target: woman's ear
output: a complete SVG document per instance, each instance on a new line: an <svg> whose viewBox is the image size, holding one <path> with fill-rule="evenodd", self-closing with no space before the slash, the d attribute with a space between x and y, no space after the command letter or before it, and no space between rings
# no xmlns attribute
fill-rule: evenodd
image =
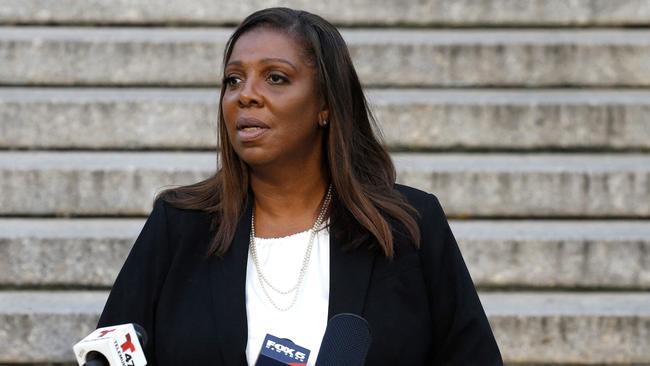
<svg viewBox="0 0 650 366"><path fill-rule="evenodd" d="M319 114L319 125L322 127L326 127L329 123L329 118L328 120L329 114L329 113L327 109L323 109Z"/></svg>

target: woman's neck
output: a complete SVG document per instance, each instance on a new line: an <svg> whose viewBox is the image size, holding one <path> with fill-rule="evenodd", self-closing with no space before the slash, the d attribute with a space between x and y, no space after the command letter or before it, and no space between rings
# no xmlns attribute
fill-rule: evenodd
<svg viewBox="0 0 650 366"><path fill-rule="evenodd" d="M258 171L251 169L250 176L251 187L254 194L256 236L261 237L272 237L285 236L309 229L314 223L320 211L322 202L328 188L329 181L322 168L312 169L292 169L292 171L276 171L272 174L262 174Z"/></svg>

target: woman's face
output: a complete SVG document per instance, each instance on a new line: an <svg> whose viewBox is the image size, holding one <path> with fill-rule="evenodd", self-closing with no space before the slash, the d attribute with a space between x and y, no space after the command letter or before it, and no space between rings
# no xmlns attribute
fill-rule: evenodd
<svg viewBox="0 0 650 366"><path fill-rule="evenodd" d="M239 157L251 166L288 162L298 159L319 159L322 146L322 132L319 123L327 117L322 101L318 99L316 87L316 70L306 62L299 44L285 33L267 28L257 28L245 33L236 41L224 72L225 90L221 105L230 143Z"/></svg>

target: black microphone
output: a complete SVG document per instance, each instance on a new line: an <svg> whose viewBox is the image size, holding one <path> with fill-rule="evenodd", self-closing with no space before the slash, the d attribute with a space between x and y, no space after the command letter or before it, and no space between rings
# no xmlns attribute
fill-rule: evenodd
<svg viewBox="0 0 650 366"><path fill-rule="evenodd" d="M85 366L108 366L111 364L110 363L106 357L101 353L96 351L90 351L86 356L86 362L82 365Z"/></svg>
<svg viewBox="0 0 650 366"><path fill-rule="evenodd" d="M316 362L316 366L363 366L371 343L371 336L369 327L367 322L363 317L349 313L342 313L336 315L329 320L321 345Z"/></svg>

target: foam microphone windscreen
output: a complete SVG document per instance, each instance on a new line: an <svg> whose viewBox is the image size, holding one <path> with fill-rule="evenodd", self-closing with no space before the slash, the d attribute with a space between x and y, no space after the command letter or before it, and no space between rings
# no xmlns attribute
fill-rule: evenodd
<svg viewBox="0 0 650 366"><path fill-rule="evenodd" d="M357 366L364 365L368 350L371 343L371 336L368 324L366 320L358 315L346 313L336 315L329 320L321 345L316 362L316 366Z"/></svg>

